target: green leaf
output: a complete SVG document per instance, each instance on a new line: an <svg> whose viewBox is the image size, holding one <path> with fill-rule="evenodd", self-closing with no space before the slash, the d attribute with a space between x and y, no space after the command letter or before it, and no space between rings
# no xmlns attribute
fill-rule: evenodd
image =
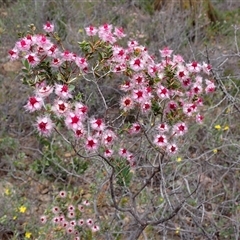
<svg viewBox="0 0 240 240"><path fill-rule="evenodd" d="M73 91L75 88L75 86L73 85L69 85L68 87L70 91Z"/></svg>
<svg viewBox="0 0 240 240"><path fill-rule="evenodd" d="M30 70L30 65L27 59L25 59L24 61L23 59L23 64L27 70Z"/></svg>
<svg viewBox="0 0 240 240"><path fill-rule="evenodd" d="M131 171L131 169L128 163L127 163L121 159L119 159L118 161L117 159L116 168L117 172L116 176L117 180L117 184L119 184L121 186L126 186L128 187L130 185L133 175Z"/></svg>

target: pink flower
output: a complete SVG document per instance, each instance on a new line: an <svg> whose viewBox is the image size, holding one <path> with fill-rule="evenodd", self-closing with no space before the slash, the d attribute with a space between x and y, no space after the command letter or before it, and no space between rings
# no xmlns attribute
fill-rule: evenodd
<svg viewBox="0 0 240 240"><path fill-rule="evenodd" d="M146 98L146 94L144 90L142 89L134 89L132 92L132 98L138 103L139 103L143 102Z"/></svg>
<svg viewBox="0 0 240 240"><path fill-rule="evenodd" d="M133 87L131 82L129 81L127 81L123 83L120 87L121 90L126 92L132 89L132 87Z"/></svg>
<svg viewBox="0 0 240 240"><path fill-rule="evenodd" d="M69 217L67 218L73 219L71 218L75 218L75 212L71 211L72 212L68 212L67 216Z"/></svg>
<svg viewBox="0 0 240 240"><path fill-rule="evenodd" d="M130 40L132 41L128 41L127 46L128 44L129 49L134 49L134 47L138 46L138 42L134 40Z"/></svg>
<svg viewBox="0 0 240 240"><path fill-rule="evenodd" d="M57 47L57 45L53 44L52 45L51 44L47 50L47 55L51 57L57 57L57 56L59 52L59 51Z"/></svg>
<svg viewBox="0 0 240 240"><path fill-rule="evenodd" d="M194 61L192 63L188 64L185 65L187 66L189 71L195 73L197 73L201 71L201 66L198 62Z"/></svg>
<svg viewBox="0 0 240 240"><path fill-rule="evenodd" d="M45 216L41 216L40 218L40 222L43 224L45 224L47 221L47 217Z"/></svg>
<svg viewBox="0 0 240 240"><path fill-rule="evenodd" d="M44 30L49 33L54 31L54 24L53 24L49 22L47 22L43 27Z"/></svg>
<svg viewBox="0 0 240 240"><path fill-rule="evenodd" d="M73 112L69 112L66 117L65 122L65 123L68 129L69 128L75 130L82 126L82 124L81 120L80 115Z"/></svg>
<svg viewBox="0 0 240 240"><path fill-rule="evenodd" d="M65 99L72 98L72 96L70 92L67 84L62 85L58 84L55 84L55 94L61 98Z"/></svg>
<svg viewBox="0 0 240 240"><path fill-rule="evenodd" d="M156 74L158 71L158 67L155 65L149 65L148 68L148 74L152 77L156 76Z"/></svg>
<svg viewBox="0 0 240 240"><path fill-rule="evenodd" d="M211 65L207 64L208 63L203 62L202 67L203 72L205 72L208 76L210 73L212 68Z"/></svg>
<svg viewBox="0 0 240 240"><path fill-rule="evenodd" d="M130 96L127 96L123 97L120 101L120 108L124 110L124 111L128 111L134 108L134 103L131 97Z"/></svg>
<svg viewBox="0 0 240 240"><path fill-rule="evenodd" d="M195 101L195 104L198 106L202 106L203 104L203 99L199 97L199 99L198 97Z"/></svg>
<svg viewBox="0 0 240 240"><path fill-rule="evenodd" d="M84 206L80 204L78 205L78 209L80 212L84 212Z"/></svg>
<svg viewBox="0 0 240 240"><path fill-rule="evenodd" d="M92 226L93 224L93 220L91 219L87 219L86 222L88 226Z"/></svg>
<svg viewBox="0 0 240 240"><path fill-rule="evenodd" d="M61 100L57 100L53 106L52 105L52 109L57 115L58 116L60 117L67 113L69 109L69 104Z"/></svg>
<svg viewBox="0 0 240 240"><path fill-rule="evenodd" d="M75 107L75 113L78 114L83 117L87 115L88 109L88 107L82 103L80 102L76 102Z"/></svg>
<svg viewBox="0 0 240 240"><path fill-rule="evenodd" d="M61 222L61 226L65 228L65 229L69 227L69 222L65 220Z"/></svg>
<svg viewBox="0 0 240 240"><path fill-rule="evenodd" d="M110 130L107 130L103 132L102 141L105 146L111 146L116 138L116 136L114 132Z"/></svg>
<svg viewBox="0 0 240 240"><path fill-rule="evenodd" d="M66 61L74 61L76 57L75 56L74 54L66 50L61 54L61 57Z"/></svg>
<svg viewBox="0 0 240 240"><path fill-rule="evenodd" d="M59 207L56 206L52 208L52 211L54 214L58 214L60 211Z"/></svg>
<svg viewBox="0 0 240 240"><path fill-rule="evenodd" d="M98 32L98 34L100 38L104 35L111 33L113 26L110 24L105 24L101 26L100 25Z"/></svg>
<svg viewBox="0 0 240 240"><path fill-rule="evenodd" d="M216 87L213 81L210 81L206 79L206 83L207 85L205 89L206 94L207 93L211 93L214 92Z"/></svg>
<svg viewBox="0 0 240 240"><path fill-rule="evenodd" d="M162 58L169 57L171 57L171 55L173 51L174 50L171 50L167 47L166 46L163 50L159 50Z"/></svg>
<svg viewBox="0 0 240 240"><path fill-rule="evenodd" d="M32 41L26 38L24 38L20 40L16 43L15 47L19 50L22 51L28 51L30 49Z"/></svg>
<svg viewBox="0 0 240 240"><path fill-rule="evenodd" d="M33 96L29 98L27 103L24 107L30 112L33 112L41 109L43 105L43 99L41 97Z"/></svg>
<svg viewBox="0 0 240 240"><path fill-rule="evenodd" d="M114 35L118 38L120 39L126 36L126 34L124 34L123 28L119 28L115 27L114 31Z"/></svg>
<svg viewBox="0 0 240 240"><path fill-rule="evenodd" d="M64 215L60 215L59 218L59 220L61 223L65 222L65 219Z"/></svg>
<svg viewBox="0 0 240 240"><path fill-rule="evenodd" d="M43 98L48 97L53 91L53 87L48 85L43 84L43 86L37 87L36 92L37 95Z"/></svg>
<svg viewBox="0 0 240 240"><path fill-rule="evenodd" d="M90 204L89 200L84 200L83 203L83 205L87 206L91 205Z"/></svg>
<svg viewBox="0 0 240 240"><path fill-rule="evenodd" d="M198 83L195 83L192 87L191 91L195 94L197 95L202 93L202 88L201 84L197 82Z"/></svg>
<svg viewBox="0 0 240 240"><path fill-rule="evenodd" d="M135 158L133 154L132 153L128 153L127 158L126 158L128 162L129 162L131 166L134 166L135 164Z"/></svg>
<svg viewBox="0 0 240 240"><path fill-rule="evenodd" d="M75 211L75 207L73 205L69 205L68 207L68 211L71 212Z"/></svg>
<svg viewBox="0 0 240 240"><path fill-rule="evenodd" d="M62 63L62 60L58 58L54 58L53 60L52 58L51 65L53 67L60 67Z"/></svg>
<svg viewBox="0 0 240 240"><path fill-rule="evenodd" d="M152 104L151 103L150 101L146 101L146 102L141 103L141 112L144 113L148 113L151 109Z"/></svg>
<svg viewBox="0 0 240 240"><path fill-rule="evenodd" d="M46 136L50 136L53 130L54 126L54 125L51 119L47 116L42 116L44 117L38 117L37 120L37 128L40 135Z"/></svg>
<svg viewBox="0 0 240 240"><path fill-rule="evenodd" d="M19 52L18 49L14 48L14 49L9 50L9 52L8 52L10 56L11 61L12 60L15 60L19 58L19 54L18 56Z"/></svg>
<svg viewBox="0 0 240 240"><path fill-rule="evenodd" d="M76 139L77 137L78 139L83 137L84 135L85 137L85 133L86 133L83 127L82 126L78 126L78 128L74 130L75 135Z"/></svg>
<svg viewBox="0 0 240 240"><path fill-rule="evenodd" d="M188 129L185 123L178 123L174 125L173 128L173 133L177 136L181 136L185 134L188 130Z"/></svg>
<svg viewBox="0 0 240 240"><path fill-rule="evenodd" d="M169 97L169 90L163 86L161 85L159 85L156 91L159 98L164 99L170 98Z"/></svg>
<svg viewBox="0 0 240 240"><path fill-rule="evenodd" d="M73 234L74 232L74 227L68 227L67 230L68 235L69 234Z"/></svg>
<svg viewBox="0 0 240 240"><path fill-rule="evenodd" d="M105 24L101 26L100 26L98 31L98 35L100 39L101 39L105 42L110 42L112 44L116 42L116 38L113 36L112 31L112 25L110 24Z"/></svg>
<svg viewBox="0 0 240 240"><path fill-rule="evenodd" d="M130 66L131 69L137 72L144 69L144 63L142 59L138 58L135 58L133 59L129 62Z"/></svg>
<svg viewBox="0 0 240 240"><path fill-rule="evenodd" d="M61 191L60 190L59 195L61 198L66 198L67 194L66 191Z"/></svg>
<svg viewBox="0 0 240 240"><path fill-rule="evenodd" d="M88 137L85 145L87 150L89 151L93 151L97 150L98 146L98 140L93 138L94 137Z"/></svg>
<svg viewBox="0 0 240 240"><path fill-rule="evenodd" d="M78 67L85 72L88 70L88 63L86 58L80 57L76 57L75 62Z"/></svg>
<svg viewBox="0 0 240 240"><path fill-rule="evenodd" d="M100 119L96 119L94 118L90 120L91 128L98 131L103 131L105 128L105 124L102 119L98 118Z"/></svg>
<svg viewBox="0 0 240 240"><path fill-rule="evenodd" d="M38 65L38 64L40 61L38 57L33 53L29 54L28 53L25 57L29 63L30 65L34 67L34 66Z"/></svg>
<svg viewBox="0 0 240 240"><path fill-rule="evenodd" d="M196 116L196 122L200 124L203 122L204 117L202 115L198 114Z"/></svg>
<svg viewBox="0 0 240 240"><path fill-rule="evenodd" d="M98 30L97 28L91 25L90 26L85 28L86 34L89 36L95 36L97 34Z"/></svg>
<svg viewBox="0 0 240 240"><path fill-rule="evenodd" d="M122 157L126 158L127 157L129 153L126 148L120 148L119 151L119 155Z"/></svg>
<svg viewBox="0 0 240 240"><path fill-rule="evenodd" d="M106 149L104 152L104 157L109 158L112 156L114 151L111 149Z"/></svg>
<svg viewBox="0 0 240 240"><path fill-rule="evenodd" d="M170 154L176 154L178 150L177 146L175 145L177 144L169 144L167 147L167 152Z"/></svg>
<svg viewBox="0 0 240 240"><path fill-rule="evenodd" d="M94 224L91 228L92 232L96 232L100 230L99 226L95 225Z"/></svg>
<svg viewBox="0 0 240 240"><path fill-rule="evenodd" d="M170 111L174 111L178 109L177 108L178 106L176 102L172 101L171 100L168 104L168 108Z"/></svg>
<svg viewBox="0 0 240 240"><path fill-rule="evenodd" d="M160 132L164 132L168 131L168 125L165 123L160 123L158 127L157 128Z"/></svg>
<svg viewBox="0 0 240 240"><path fill-rule="evenodd" d="M79 226L83 226L85 222L84 219L80 219L79 218L78 223Z"/></svg>
<svg viewBox="0 0 240 240"><path fill-rule="evenodd" d="M57 216L53 218L52 221L55 225L56 224L60 223L60 221L59 216L58 218Z"/></svg>
<svg viewBox="0 0 240 240"><path fill-rule="evenodd" d="M146 80L142 73L136 73L138 74L134 74L131 80L134 85L139 85L141 86L146 85Z"/></svg>
<svg viewBox="0 0 240 240"><path fill-rule="evenodd" d="M76 220L73 220L69 222L69 225L74 227L75 225L76 227L77 222L76 224Z"/></svg>
<svg viewBox="0 0 240 240"><path fill-rule="evenodd" d="M47 48L51 46L52 44L50 41L45 35L40 34L36 36L35 40L36 44L40 47Z"/></svg>
<svg viewBox="0 0 240 240"><path fill-rule="evenodd" d="M180 55L173 55L173 62L178 63L183 63L184 61L183 57Z"/></svg>
<svg viewBox="0 0 240 240"><path fill-rule="evenodd" d="M167 143L167 137L165 135L159 134L155 137L154 142L155 144L160 147L165 146Z"/></svg>
<svg viewBox="0 0 240 240"><path fill-rule="evenodd" d="M182 83L184 87L189 87L191 84L192 80L190 78L186 78L182 80Z"/></svg>
<svg viewBox="0 0 240 240"><path fill-rule="evenodd" d="M183 66L180 65L179 67L178 65L178 69L176 73L177 77L182 81L186 79L187 77L188 79L189 74L188 70Z"/></svg>
<svg viewBox="0 0 240 240"><path fill-rule="evenodd" d="M125 60L126 56L126 50L123 48L117 45L118 46L114 46L112 47L113 53L113 57L112 61L119 62L117 63L121 63Z"/></svg>
<svg viewBox="0 0 240 240"><path fill-rule="evenodd" d="M138 123L133 123L128 132L131 134L139 134L137 133L141 132L141 125Z"/></svg>
<svg viewBox="0 0 240 240"><path fill-rule="evenodd" d="M124 63L120 64L115 65L112 71L113 72L117 73L124 72L126 69L126 64Z"/></svg>
<svg viewBox="0 0 240 240"><path fill-rule="evenodd" d="M192 115L194 111L193 107L192 109L192 104L184 104L183 107L183 111L188 117L192 116Z"/></svg>
<svg viewBox="0 0 240 240"><path fill-rule="evenodd" d="M109 42L110 44L114 44L117 40L111 32L109 33L104 33L100 35L99 34L99 38L105 42Z"/></svg>

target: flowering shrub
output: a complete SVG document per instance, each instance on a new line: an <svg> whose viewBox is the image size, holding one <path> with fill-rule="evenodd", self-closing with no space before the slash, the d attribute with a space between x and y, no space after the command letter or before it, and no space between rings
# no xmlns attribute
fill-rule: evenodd
<svg viewBox="0 0 240 240"><path fill-rule="evenodd" d="M155 56L150 55L147 49L134 40L128 40L125 47L119 44L125 34L122 28L114 27L110 24L105 24L99 27L91 26L84 28L90 40L79 42L80 53L74 53L65 49L61 40L55 32L53 24L47 23L44 27L45 33L35 34L35 27L31 26L30 31L20 39L9 53L12 60L19 58L23 60L23 83L33 87L34 93L28 99L25 109L37 115L35 126L39 134L44 137L51 137L54 131L60 135L66 143L70 145L79 157L96 159L108 165L107 171L109 176L111 199L116 210L130 214L140 227L136 231L133 239L137 239L146 226L155 225L173 218L181 208L183 202L180 201L176 208L171 207L172 211L165 219L160 218L161 214L157 213L153 219L144 218L134 206L137 200L157 174L161 174L164 161L167 162L180 151L183 137L188 131L189 125L195 123L201 124L204 118L200 110L204 107L203 95L214 92L215 88L214 82L211 78L211 66L204 62L200 63L195 61L188 63L179 55L174 55L172 50L166 47L159 51L160 60ZM114 106L102 92L101 88L106 78L113 79L120 78L119 92L118 113L112 115L108 120L98 113L92 114L86 100L83 99L84 90L77 90L78 86L84 82L90 82L95 85L106 112ZM121 196L117 195L114 188L115 184L126 190L129 201L128 208L119 207ZM133 172L147 166L151 170L152 174L147 173L147 181L137 180L138 175ZM162 205L153 196L149 196L149 202L155 206ZM166 205L171 205L168 196ZM86 99L92 98L90 93ZM164 168L169 172L167 164ZM141 205L141 199L137 203Z"/></svg>

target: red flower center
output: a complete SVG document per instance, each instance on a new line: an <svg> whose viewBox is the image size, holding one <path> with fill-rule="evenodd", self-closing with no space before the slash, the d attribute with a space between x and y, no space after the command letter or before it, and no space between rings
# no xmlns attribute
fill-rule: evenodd
<svg viewBox="0 0 240 240"><path fill-rule="evenodd" d="M38 125L41 130L45 131L46 129L46 127L47 123L42 122L41 121Z"/></svg>
<svg viewBox="0 0 240 240"><path fill-rule="evenodd" d="M131 100L130 99L126 99L124 102L125 105L127 106L131 104Z"/></svg>
<svg viewBox="0 0 240 240"><path fill-rule="evenodd" d="M75 116L71 118L72 122L72 124L77 124L79 120L79 119L75 114Z"/></svg>
<svg viewBox="0 0 240 240"><path fill-rule="evenodd" d="M35 97L30 97L29 101L32 106L34 106L34 104L38 102Z"/></svg>
<svg viewBox="0 0 240 240"><path fill-rule="evenodd" d="M67 108L65 107L64 103L60 104L58 104L60 110L63 111Z"/></svg>

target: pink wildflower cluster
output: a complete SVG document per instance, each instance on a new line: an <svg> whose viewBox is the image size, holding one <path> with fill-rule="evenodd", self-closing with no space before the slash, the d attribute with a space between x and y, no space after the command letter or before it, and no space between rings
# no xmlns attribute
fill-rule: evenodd
<svg viewBox="0 0 240 240"><path fill-rule="evenodd" d="M66 211L57 206L52 207L52 212L53 216L49 216L44 215L40 217L40 221L42 224L46 224L48 220L48 216L51 219L51 223L54 225L59 226L68 234L73 236L73 240L80 240L80 232L84 231L84 228L90 228L92 232L96 232L100 230L100 228L95 222L92 218L86 217L87 216L86 212L89 212L90 202L86 200L76 206L72 204L68 204L67 207ZM64 200L65 199L67 198L67 194L64 190L59 193L60 198ZM85 217L82 216L85 215Z"/></svg>
<svg viewBox="0 0 240 240"><path fill-rule="evenodd" d="M113 46L113 57L108 61L114 72L128 72L128 77L120 87L125 93L120 102L120 107L123 111L128 112L134 109L139 109L142 115L148 116L153 113L156 106L162 114L161 119L163 120L157 124L166 128L158 129L160 132L153 136L153 141L157 147L164 148L168 153L173 154L177 152L178 148L176 144L178 136L183 136L187 131L187 123L190 119L194 119L198 123L202 123L203 119L200 110L203 105L203 95L211 93L215 91L215 85L213 81L208 79L211 71L211 66L203 62L202 64L195 61L186 64L181 55L172 55L173 51L167 48L159 51L162 58L160 62L156 62L154 57L150 55L145 47L140 45L135 41L128 41L128 47L124 49L118 46ZM138 128L131 127L130 133L140 132L140 128L137 124Z"/></svg>
<svg viewBox="0 0 240 240"><path fill-rule="evenodd" d="M67 50L62 50L57 44L53 43L47 35L41 34L34 35L28 35L16 42L14 48L9 51L10 58L13 60L20 58L26 59L31 66L35 67L44 61L49 61L52 68L57 69L67 63L74 64L78 67L78 72L85 72L88 70L88 66L87 62L85 58ZM48 22L44 25L44 29L48 34L52 33L54 29L54 25Z"/></svg>
<svg viewBox="0 0 240 240"><path fill-rule="evenodd" d="M210 78L211 66L205 63L194 62L186 63L181 55L173 55L173 51L167 47L159 51L161 57L159 62L155 56L150 55L147 49L134 40L129 40L125 48L117 44L117 40L125 36L122 28L114 27L110 24L105 24L99 27L90 26L85 28L87 35L91 37L93 41L100 42L98 38L112 50L108 58L104 60L104 67L108 66L112 73L123 75L125 80L120 86L123 95L119 101L120 109L126 113L137 110L142 119L146 119L152 115L162 114L160 120L156 121L157 126L153 131L149 131L149 135L156 147L161 149L170 154L175 154L178 149L177 145L179 137L183 136L188 130L188 122L193 119L199 124L204 120L200 111L203 104L203 95L214 92L215 84ZM83 141L86 151L97 151L102 148L104 157L109 158L113 155L117 134L105 122L103 118L88 117L88 108L84 103L74 100L69 82L49 83L45 81L38 81L35 85L35 94L30 96L25 107L29 112L39 112L44 113L37 118L36 126L40 134L44 136L50 136L54 128L56 117L63 120L67 129L71 131L77 139ZM44 62L48 62L53 72L58 71L62 74L67 69L71 76L76 76L90 74L88 54L81 56L66 50L62 50L58 45L53 43L48 36L52 33L54 27L50 22L43 26L47 34L28 35L18 41L13 49L9 51L10 59L16 59L20 57L27 60L32 69ZM132 165L136 164L133 155L120 145L117 153ZM141 133L143 129L142 125L136 121L129 128L128 133L132 135ZM51 109L47 108L50 104Z"/></svg>
<svg viewBox="0 0 240 240"><path fill-rule="evenodd" d="M85 28L87 36L93 36L98 35L98 36L102 41L107 42L111 44L114 44L117 40L122 38L126 36L122 28L114 27L110 24L105 24L97 28L93 26L90 26Z"/></svg>

